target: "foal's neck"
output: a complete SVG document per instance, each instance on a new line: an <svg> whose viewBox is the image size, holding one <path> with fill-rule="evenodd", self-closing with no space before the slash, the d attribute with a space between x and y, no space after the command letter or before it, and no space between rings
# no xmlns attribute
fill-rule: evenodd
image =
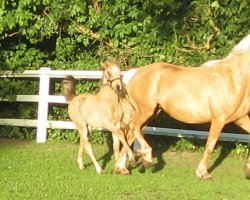
<svg viewBox="0 0 250 200"><path fill-rule="evenodd" d="M107 85L102 85L98 93L96 94L99 96L110 102L118 103L120 99L120 96L114 89Z"/></svg>

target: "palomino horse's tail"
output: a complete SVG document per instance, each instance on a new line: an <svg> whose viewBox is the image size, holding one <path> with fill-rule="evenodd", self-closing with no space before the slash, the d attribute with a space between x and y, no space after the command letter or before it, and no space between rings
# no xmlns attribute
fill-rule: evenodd
<svg viewBox="0 0 250 200"><path fill-rule="evenodd" d="M65 98L68 103L76 96L75 89L75 78L74 80L73 76L68 76L62 80L62 92L65 97Z"/></svg>

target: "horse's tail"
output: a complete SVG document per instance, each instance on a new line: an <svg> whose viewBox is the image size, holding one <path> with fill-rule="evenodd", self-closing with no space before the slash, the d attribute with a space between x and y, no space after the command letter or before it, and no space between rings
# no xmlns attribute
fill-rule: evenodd
<svg viewBox="0 0 250 200"><path fill-rule="evenodd" d="M76 96L75 89L75 78L74 80L73 76L68 76L62 80L62 92L65 97L65 98L68 103Z"/></svg>

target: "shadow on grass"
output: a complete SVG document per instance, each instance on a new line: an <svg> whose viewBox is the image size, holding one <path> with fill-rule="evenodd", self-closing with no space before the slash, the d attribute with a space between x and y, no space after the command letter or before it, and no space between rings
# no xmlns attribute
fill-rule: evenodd
<svg viewBox="0 0 250 200"><path fill-rule="evenodd" d="M208 172L210 173L216 169L228 156L230 153L230 151L227 145L225 144L221 144L221 147L220 152L218 156L211 166L208 168Z"/></svg>
<svg viewBox="0 0 250 200"><path fill-rule="evenodd" d="M154 157L156 159L155 163L152 167L152 173L156 173L164 168L165 165L167 164L164 159L164 155L163 154L170 149L171 149L172 146L176 146L176 142L178 141L178 138L159 136L156 140L156 136L151 136L152 138L153 137L151 142L150 136L146 136L150 145L153 149ZM208 170L210 174L213 170L214 170L219 166L220 166L223 161L227 158L230 153L230 149L233 148L233 144L232 144L228 142L219 142L219 152L215 154L217 157ZM205 146L206 140L189 139L197 148L201 148ZM146 170L141 170L142 173Z"/></svg>
<svg viewBox="0 0 250 200"><path fill-rule="evenodd" d="M152 148L153 150L154 163L150 169L145 169L140 162L136 167L127 166L129 170L132 170L138 168L140 173L145 173L146 170L150 170L153 172L151 173L156 173L160 171L164 168L167 163L164 159L164 153L171 149L174 146L176 146L176 142L181 139L180 138L172 137L161 136L151 135L145 135L146 140ZM212 164L208 170L209 172L210 173L218 167L223 162L225 158L227 158L230 153L230 148L232 148L232 144L228 143L220 142L219 144L220 148L220 152L216 153L217 158L216 159ZM113 145L111 135L107 140L108 151L102 156L97 160L102 163L101 164L101 165L104 170L111 161L113 154ZM206 140L189 139L197 148L201 148L205 146ZM92 162L88 164L85 166L92 165Z"/></svg>
<svg viewBox="0 0 250 200"><path fill-rule="evenodd" d="M102 168L105 169L108 164L111 160L112 156L114 152L113 151L113 141L111 135L109 134L107 141L108 150L104 155L99 158L99 160L100 160L104 161L102 163Z"/></svg>
<svg viewBox="0 0 250 200"><path fill-rule="evenodd" d="M101 155L97 152L95 152L94 144L90 142L92 146L94 156L95 156L98 162L102 168L102 169L106 170L104 169L106 168L108 164L111 160L113 153L113 148L112 144L113 145L111 136L109 133L108 138L106 142L107 148L108 146L107 150L108 149L106 153L103 155L99 157L98 155ZM91 159L88 163L84 163L85 168L86 167L93 166L95 165L93 163ZM88 156L90 158L88 154L87 155L86 151L84 156ZM101 145L105 145L106 144L101 144ZM97 143L96 145L98 145Z"/></svg>
<svg viewBox="0 0 250 200"><path fill-rule="evenodd" d="M153 172L151 173L156 173L161 170L163 169L166 164L165 160L163 159L163 155L171 146L174 141L171 138L162 136L157 136L153 135L151 136L149 135L145 136L145 137L151 147L152 147L153 151L153 156L156 160L153 165L151 171ZM142 166L142 170L141 168L140 172L145 172L145 170Z"/></svg>

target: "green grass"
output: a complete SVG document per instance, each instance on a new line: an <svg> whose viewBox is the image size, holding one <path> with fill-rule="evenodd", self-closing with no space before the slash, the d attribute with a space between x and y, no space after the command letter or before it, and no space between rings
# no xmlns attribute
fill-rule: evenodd
<svg viewBox="0 0 250 200"><path fill-rule="evenodd" d="M94 152L100 162L104 167L106 173L102 175L97 174L93 165L88 156L84 154L86 169L82 171L78 170L76 159L78 144L62 142L51 142L49 141L44 144L37 144L33 141L12 140L6 139L0 139L0 199L61 199L114 200L132 199L149 200L179 200L188 199L192 200L213 199L230 200L239 199L241 200L250 199L250 180L246 180L242 170L245 164L245 160L229 154L225 158L212 172L213 179L209 181L198 180L195 175L195 170L202 154L201 151L190 152L186 151L176 151L174 152L169 149L154 151L156 164L150 169L144 170L140 165L136 168L132 169L132 175L128 176L116 175L112 174L112 167L114 163L114 157L107 144L99 145L93 145ZM219 156L217 154L212 156L210 164L213 164Z"/></svg>

